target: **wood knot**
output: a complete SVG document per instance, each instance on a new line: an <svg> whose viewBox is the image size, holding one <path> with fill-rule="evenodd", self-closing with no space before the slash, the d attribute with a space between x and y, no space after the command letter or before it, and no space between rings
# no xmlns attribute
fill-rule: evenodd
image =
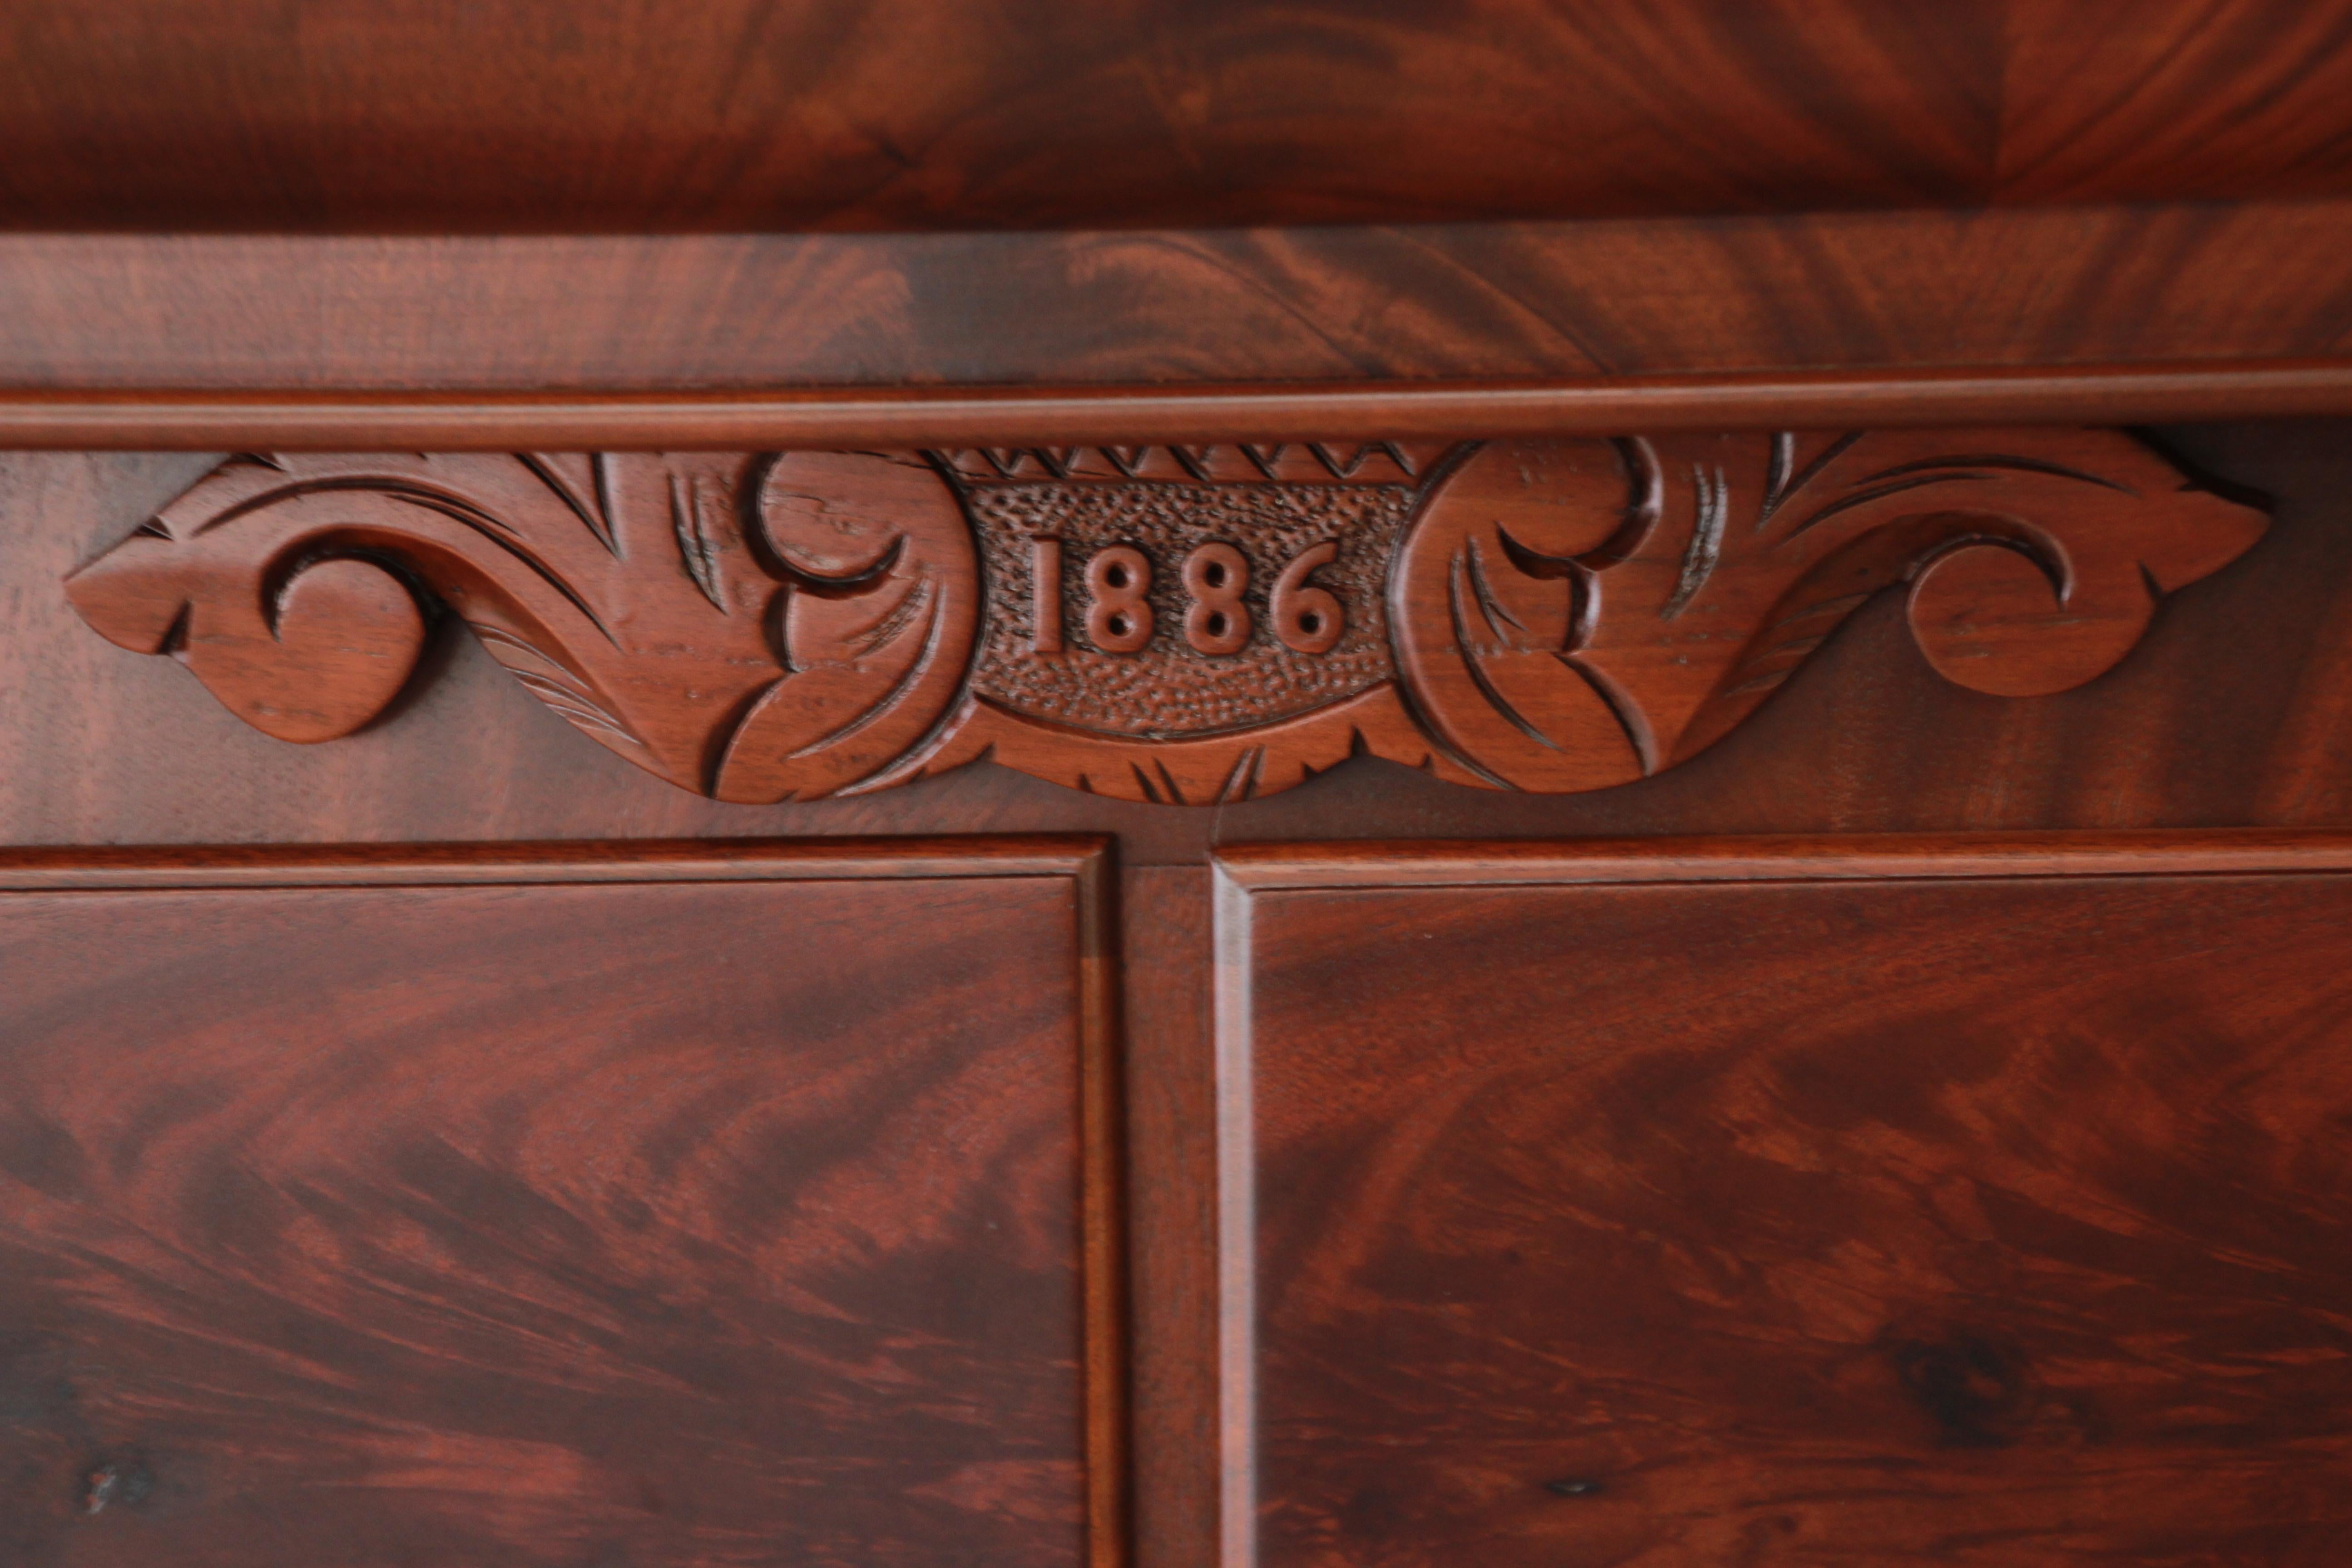
<svg viewBox="0 0 2352 1568"><path fill-rule="evenodd" d="M1948 1447L2007 1447L2032 1415L2037 1395L2023 1359L1977 1335L1964 1331L1949 1331L1932 1338L1899 1339L1886 1347L1904 1389L1937 1422L1942 1442Z"/></svg>
<svg viewBox="0 0 2352 1568"><path fill-rule="evenodd" d="M1543 1489L1554 1495L1566 1498L1580 1498L1601 1495L1606 1491L1606 1485L1601 1479L1589 1478L1569 1478L1543 1482Z"/></svg>
<svg viewBox="0 0 2352 1568"><path fill-rule="evenodd" d="M117 1504L137 1506L152 1495L154 1484L153 1475L144 1464L135 1459L100 1460L85 1474L82 1503L86 1512L94 1516Z"/></svg>

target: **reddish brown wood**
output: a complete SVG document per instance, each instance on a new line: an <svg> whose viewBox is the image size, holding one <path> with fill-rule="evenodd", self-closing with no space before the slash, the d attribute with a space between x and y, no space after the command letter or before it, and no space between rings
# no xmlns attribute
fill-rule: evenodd
<svg viewBox="0 0 2352 1568"><path fill-rule="evenodd" d="M1398 438L1604 435L1625 428L1664 431L1844 426L1898 427L1985 423L2117 424L2319 415L2352 409L2352 363L2326 359L2051 368L1948 368L1849 373L1754 373L1420 384L1291 384L1281 386L856 389L775 394L464 394L0 393L0 440L26 449L348 451L371 443L403 451L507 451L524 446L675 451L904 447L911 439L986 446L1152 441L1307 440L1333 429L1379 430Z"/></svg>
<svg viewBox="0 0 2352 1568"><path fill-rule="evenodd" d="M977 9L943 0L841 1L780 11L737 0L678 9L615 0L509 0L489 8L134 0L96 15L66 0L19 0L0 78L0 205L12 224L49 227L529 229L760 228L1283 222L2326 195L2347 191L2347 22L2340 5L2176 0L1845 0L1761 11L1695 0L1391 5L1013 3Z"/></svg>
<svg viewBox="0 0 2352 1568"><path fill-rule="evenodd" d="M516 887L579 881L584 862L606 878L643 882L742 880L761 882L1045 878L1075 878L1081 900L1096 910L1105 842L1090 835L835 838L798 844L769 838L647 839L593 844L511 841L489 843L13 848L0 855L0 892L267 888L497 885Z"/></svg>
<svg viewBox="0 0 2352 1568"><path fill-rule="evenodd" d="M1328 938L1338 984L1289 1043L1314 1054L1300 1115L1364 1133L1301 1153L1263 1212L1301 1255L1367 1202L1343 1177L1445 1110L1446 1074L1507 1070L1502 1014L1561 1028L1562 992L1619 1007L1620 1074L1494 1095L1497 1136L1437 1143L1399 1210L1439 1249L1536 1213L1703 1231L1690 1273L1792 1237L1778 1269L1721 1269L1629 1325L1643 1258L1605 1245L1521 1265L1470 1250L1318 1387L1353 1396L1437 1366L1398 1445L1370 1406L1302 1441L1365 1481L1335 1507L1318 1471L1273 1531L1328 1517L1307 1550L1348 1562L2325 1561L2343 1510L2312 1465L2338 1459L2329 1130L2346 1082L2295 1018L2242 1056L2214 1048L2221 1022L2338 1010L2340 842L2235 837L2183 856L2176 843L1683 840L1564 856L1507 836L2352 821L2352 534L2341 430L2186 432L2212 471L2277 493L2276 524L2148 466L2129 502L2060 473L1938 471L1799 532L1739 531L1779 455L1763 434L2352 412L2347 6L2269 0L407 5L29 0L0 47L0 842L380 841L175 858L37 853L0 864L0 938L25 910L277 910L256 922L159 917L38 955L35 1002L89 976L93 1001L54 1037L9 1026L17 966L0 948L0 1193L64 1126L92 1149L210 1138L212 1168L274 1156L210 1108L154 1137L104 1122L188 1088L212 1065L266 1104L279 1068L251 1033L199 1042L172 1032L355 1012L348 977L446 949L464 989L412 986L374 1006L417 1040L373 1059L422 1079L404 1100L317 1096L279 1119L379 1180L386 1145L458 1149L494 1112L542 1131L582 1092L494 1052L448 1059L485 1016L564 1034L551 1061L651 1002L735 1030L752 1105L831 1050L846 1074L943 1070L941 1034L1045 1012L1096 1049L1007 1091L1057 1132L1085 1202L1083 1301L990 1288L973 1310L1085 1343L1082 1423L1068 1403L963 1401L985 1442L1052 1405L1082 1451L1091 1556L1124 1544L1123 1480L1143 1568L1207 1568L1256 1546L1255 1498L1222 1511L1200 862L1234 836L1462 836L1444 847L1231 859L1244 903L1370 900L1456 910L1426 942L1375 914ZM269 1236L268 1205L212 1191L140 1213L177 1250L134 1276L118 1228L60 1223L37 1265L0 1259L0 1445L49 1406L39 1317L145 1308L77 1363L147 1373L159 1397L84 1405L152 1423L243 1388L236 1465L109 1436L60 1485L55 1433L0 1452L0 1561L1033 1562L1072 1554L1076 1488L850 1485L761 1514L774 1341L682 1328L660 1310L719 1271L706 1251L595 1307L630 1321L598 1354L541 1314L520 1349L349 1348L256 1293L225 1306ZM1298 439L1494 442L1420 515L1383 685L1234 737L1065 730L962 704L1003 672L998 642L1081 663L1114 640L1179 651L1138 685L1195 703L1185 668L1276 647L1344 658L1345 589L1389 579L1327 545L1181 517L1153 536L994 556L923 470L875 454L962 447ZM145 541L83 580L97 616L137 647L168 646L268 734L192 700L184 673L116 654L57 589L219 461L72 449L559 454L398 460L488 511L314 488L182 551L218 552L193 588ZM1089 852L1066 844L845 843L813 855L676 837L1110 831L1129 860L1125 974L1090 937L1103 891ZM1959 996L2013 1028L1959 1053L1836 1055L1820 1034L1894 994ZM1526 510L1496 474L1579 435L1654 437L1622 470L1597 446L1550 452L1603 514L1648 475L1662 522L1628 534ZM1983 1311L1908 1317L1831 1369L1790 1314L1939 1277L1980 1288ZM1460 911L1475 900L1661 900L1764 912L1661 920L1648 942L1604 932L1528 958L1546 926ZM1626 1380L1567 1415L1495 1384L1492 1331L1525 1348L1573 1330ZM1558 1424L1661 1383L1692 1391L1667 1435L1607 1476L1570 1467ZM1984 1185L2022 1168L2002 1245L1934 1249L1966 1209L1870 1181L1895 1149ZM865 1421L903 1461L942 1401L856 1385L781 1441L840 1458ZM1784 1439L1848 1406L1910 1467L1876 1499ZM465 1258L418 1245L410 1302L454 1302L509 1323ZM1155 571L1161 596L1037 593L1044 561ZM853 1165L930 1102L892 1078L874 1116L825 1121ZM648 1374L619 1420L581 1385L607 1365L705 1375L699 1404ZM537 1246L518 1205L467 1196L440 1235ZM1674 1081L1700 1019L1790 1026ZM568 1132L573 1150L627 1127L666 1091L612 1089ZM2057 1322L2016 1259L2109 1271ZM1556 1180L1551 1135L1641 1181L1612 1193ZM603 1480L642 1459L669 1512L635 1521ZM1981 457L1942 437L1817 480ZM2093 1407L2076 1397L2119 1331L2137 1382ZM807 1145L672 1187L772 1186ZM1115 1398L1123 1326L1142 1338L1131 1457ZM803 1016L707 980L731 953L751 984L818 997ZM1511 1463L1563 1458L1540 1498L1478 1490ZM1139 1178L1123 1303L1113 1205L1123 1161ZM1230 1139L1229 1234L1251 1231L1256 1186ZM672 837L577 855L510 841L551 835ZM63 1055L110 1017L140 1024L123 1056ZM1694 1479L1688 1453L1712 1433L1759 1458ZM1767 1166L1802 1138L1838 1153L1803 1184ZM1674 1497L1738 1500L1661 1546ZM582 899L652 915L580 943ZM1103 1048L1124 985L1133 1053L1123 1089ZM314 1229L265 1260L283 1281L325 1254ZM1775 1472L1821 1483L1784 1512L1754 1507ZM828 1028L863 976L885 1024ZM693 1035L665 1026L629 1069L676 1064ZM294 1501L205 1512L247 1477ZM793 800L981 759L873 796ZM384 940L411 900L459 917ZM321 953L311 990L248 982ZM2057 1031L2032 1007L2053 984L2082 1002ZM1454 1194L1446 1158L1517 1184ZM1008 768L1213 809L1088 795ZM2273 876L2311 919L2232 889ZM1256 1376L1251 1322L1231 1341L1241 1390ZM777 1310L765 1280L736 1291L744 1316Z"/></svg>
<svg viewBox="0 0 2352 1568"><path fill-rule="evenodd" d="M71 580L76 603L111 640L142 652L174 654L238 715L281 740L331 740L369 722L399 693L422 647L420 609L387 566L463 619L530 691L585 732L673 783L731 800L820 795L873 778L924 742L959 698L980 607L972 540L953 494L919 455L811 454L670 461L603 454L529 453L491 457L236 458L160 514L147 531ZM307 587L320 574L355 578L373 596L338 580L343 617L325 619L326 592Z"/></svg>
<svg viewBox="0 0 2352 1568"><path fill-rule="evenodd" d="M1181 805L1278 792L1363 751L1496 788L1566 792L1626 783L1690 758L1747 718L1875 592L1907 582L1910 622L1930 663L1961 686L2014 698L2069 690L2114 667L2142 637L2163 595L2227 565L2261 534L2259 511L2197 487L2155 453L2116 433L1964 430L1420 445L1396 442L1061 447L681 458L574 454L236 458L67 584L78 610L114 643L178 658L238 716L282 740L328 741L364 726L395 699L424 646L423 614L446 605L538 699L592 737L675 784L731 801L761 802L875 789L985 757L1087 792Z"/></svg>
<svg viewBox="0 0 2352 1568"><path fill-rule="evenodd" d="M1200 866L1130 868L1122 879L1125 931L1121 955L1129 1001L1125 1034L1132 1219L1135 1513L1138 1568L1212 1568L1217 1554L1219 1436L1217 1428L1214 1079L1211 1067L1210 877Z"/></svg>
<svg viewBox="0 0 2352 1568"><path fill-rule="evenodd" d="M1946 832L1934 834L1658 837L1614 841L1417 841L1226 845L1215 852L1220 877L1248 892L1378 889L1676 883L1906 880L1924 877L2273 875L2352 872L2352 841L2336 834L2295 829L2228 828L2195 832Z"/></svg>
<svg viewBox="0 0 2352 1568"><path fill-rule="evenodd" d="M23 1563L387 1565L424 1560L708 1564L769 1561L1119 1561L1123 1460L1108 1009L1095 845L1013 842L937 875L949 847L720 847L658 858L584 849L395 857L377 865L246 855L97 866L79 891L50 856L5 868L47 889L0 895L0 1320L2 1556Z"/></svg>
<svg viewBox="0 0 2352 1568"><path fill-rule="evenodd" d="M2338 834L2293 843L2213 838L1927 846L1729 844L1460 855L1330 848L1242 858L1219 913L1226 1182L1229 1563L1685 1562L2330 1563L2339 1557L2352 1424L2342 1311L2351 1173L2336 1126L2352 1109L2346 944L2352 844Z"/></svg>
<svg viewBox="0 0 2352 1568"><path fill-rule="evenodd" d="M2110 436L1960 430L1495 444L1473 453L1428 502L1391 571L1391 611L1404 693L1444 755L1488 783L1523 789L1584 789L1629 782L1693 757L1753 712L1873 593L1906 582L1908 618L1931 665L1958 684L2002 696L2052 695L2105 673L2140 639L2164 593L2210 574L2251 547L2263 525L2257 511L2189 487L2157 455Z"/></svg>
<svg viewBox="0 0 2352 1568"><path fill-rule="evenodd" d="M280 446L268 432L289 422L316 446L434 450L485 393L534 394L534 412L584 417L555 394L686 395L689 407L600 441L635 447L861 444L871 437L756 423L728 435L729 411L692 405L709 391L1124 388L1155 392L1298 381L1400 392L1399 383L1739 375L1889 378L1866 390L1874 407L1950 395L1909 376L2075 367L2145 374L2126 411L2084 405L2100 380L2038 416L2097 422L2345 410L2341 364L2352 353L2352 319L2336 258L2352 240L2352 202L2012 212L1850 214L1596 223L1069 234L557 238L0 236L0 387L73 393L79 425L14 424L11 439L74 446L116 421L102 444ZM1457 416L1392 428L1377 402L1342 422L1304 404L1067 429L1055 415L986 410L953 429L891 424L881 443L1409 434L1490 435L1503 427ZM1752 387L1704 383L1663 389L1705 427L1777 427L1799 419ZM349 411L299 402L304 393L371 393L458 399L456 415L370 436ZM2184 366L2237 377L2247 365L2318 359L2333 364L2326 399L2281 405L2276 384L2175 380ZM189 392L273 394L271 425L192 421ZM462 439L509 448L600 444L548 424ZM2015 413L1981 392L1927 418L2000 421ZM107 388L162 395L146 413L84 401ZM1643 422L1593 413L1583 427L1622 431Z"/></svg>
<svg viewBox="0 0 2352 1568"><path fill-rule="evenodd" d="M2271 532L2233 566L2168 598L2137 651L2105 677L2054 698L1990 699L1948 684L1926 664L1894 598L1861 610L1755 717L1692 761L1626 788L1558 797L1461 789L1370 758L1346 762L1303 790L1213 809L1170 809L1083 795L987 764L869 796L762 807L721 805L669 786L582 738L453 627L436 632L416 685L380 722L322 747L288 747L228 719L169 660L130 658L91 634L57 584L205 476L206 457L20 455L0 462L0 505L10 543L0 560L0 840L20 844L389 841L1004 831L1118 833L1132 861L1194 862L1215 839L1630 836L1666 833L1853 832L2061 826L2352 824L2352 622L2340 601L2352 574L2352 531L2342 527L2344 431L2318 424L2173 432L2167 439L2207 471L2268 492L2277 506Z"/></svg>

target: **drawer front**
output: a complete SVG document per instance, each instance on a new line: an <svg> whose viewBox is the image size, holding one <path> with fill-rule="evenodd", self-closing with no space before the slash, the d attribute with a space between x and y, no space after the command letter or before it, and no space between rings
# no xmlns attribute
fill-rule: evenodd
<svg viewBox="0 0 2352 1568"><path fill-rule="evenodd" d="M443 1564L1076 1563L1088 1558L1090 1429L1109 1347L1088 1342L1087 1081L1094 1070L1087 856L994 874L985 853L915 864L820 850L648 869L574 858L530 868L532 885L63 887L0 897L0 1460L8 1470L0 1561L51 1568ZM358 884L419 872L361 865L328 876ZM269 881L269 858L233 874Z"/></svg>
<svg viewBox="0 0 2352 1568"><path fill-rule="evenodd" d="M2352 877L2262 872L2223 857L2059 855L2037 864L1926 852L1871 867L1769 847L1710 866L1632 851L1611 864L1527 854L1484 866L1297 855L1231 864L1222 907L1227 1563L1295 1568L1374 1564L2057 1563L2336 1563L2352 1503Z"/></svg>

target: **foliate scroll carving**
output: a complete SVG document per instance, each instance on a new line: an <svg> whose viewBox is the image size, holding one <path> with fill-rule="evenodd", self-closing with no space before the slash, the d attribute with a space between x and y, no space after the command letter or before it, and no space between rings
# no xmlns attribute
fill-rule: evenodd
<svg viewBox="0 0 2352 1568"><path fill-rule="evenodd" d="M446 607L539 699L591 737L680 786L746 802L824 795L859 783L916 745L949 711L963 682L979 605L972 539L953 497L921 458L797 452L772 458L554 454L239 458L162 510L146 528L69 580L68 592L91 626L127 648L179 655L231 710L280 739L320 742L351 732L381 713L415 668L426 616Z"/></svg>
<svg viewBox="0 0 2352 1568"><path fill-rule="evenodd" d="M2210 574L2249 549L2267 525L2261 511L2194 485L2155 451L2120 433L1942 430L1496 444L1471 454L1435 493L1398 561L1392 584L1400 668L1418 710L1446 753L1487 784L1538 791L1579 791L1625 782L1687 759L1748 716L1874 593L1906 584L1910 625L1930 663L1954 682L1999 696L2042 696L2081 685L2115 666L2137 644L2163 595Z"/></svg>
<svg viewBox="0 0 2352 1568"><path fill-rule="evenodd" d="M809 798L895 784L983 756L1071 785L1126 798L1197 805L1272 792L1364 751L1488 787L1570 792L1629 782L1692 756L1744 720L1873 595L1900 588L1920 648L1945 677L1984 692L2030 698L2087 682L2131 651L2162 596L2227 564L2261 537L2262 511L2195 484L2154 450L2119 432L1943 430L1409 445L1392 442L740 455L507 454L239 457L68 582L82 616L122 647L180 658L234 713L283 740L330 741L375 719L408 683L436 616L454 615L540 700L592 738L679 785L739 802Z"/></svg>

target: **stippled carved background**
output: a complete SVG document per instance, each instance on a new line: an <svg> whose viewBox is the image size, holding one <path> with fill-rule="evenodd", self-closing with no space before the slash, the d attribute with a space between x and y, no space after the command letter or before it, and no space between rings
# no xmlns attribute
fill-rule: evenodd
<svg viewBox="0 0 2352 1568"><path fill-rule="evenodd" d="M1138 737L1197 735L1247 728L1298 715L1378 686L1394 676L1382 599L1390 553L1417 497L1409 485L1213 484L1160 482L982 485L966 492L990 585L973 692L1015 711L1073 726ZM1060 591L1067 604L1083 604L1085 559L1106 545L1130 544L1157 563L1149 595L1160 627L1181 626L1186 599L1175 564L1202 543L1229 542L1249 559L1251 570L1243 595L1255 630L1245 647L1231 657L1202 654L1180 636L1159 636L1139 654L1108 654L1090 645L1075 621L1059 658L1036 658L1033 538L1042 534L1061 539ZM1349 609L1342 640L1326 654L1300 654L1267 634L1269 591L1282 564L1326 539L1339 543L1339 558L1318 576Z"/></svg>

